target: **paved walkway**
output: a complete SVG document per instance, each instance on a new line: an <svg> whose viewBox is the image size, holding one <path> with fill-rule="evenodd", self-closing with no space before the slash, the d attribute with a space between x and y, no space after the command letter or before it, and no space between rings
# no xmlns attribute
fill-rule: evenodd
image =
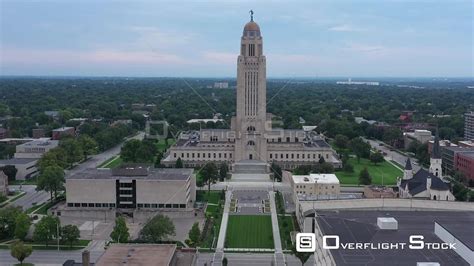
<svg viewBox="0 0 474 266"><path fill-rule="evenodd" d="M225 202L222 219L220 228L219 233L216 249L216 251L213 255L212 261L212 265L218 266L222 265L222 260L224 257L224 248L226 233L229 214L230 208L230 204L232 196L232 191L227 189L226 193L226 197Z"/></svg>
<svg viewBox="0 0 474 266"><path fill-rule="evenodd" d="M282 250L281 240L280 235L278 222L277 211L275 200L275 192L271 191L269 191L270 207L271 211L272 229L273 237L274 241L275 255L274 257L275 261L275 265L286 265L284 256Z"/></svg>
<svg viewBox="0 0 474 266"><path fill-rule="evenodd" d="M223 250L224 248L226 232L229 214L230 208L230 204L232 196L232 192L233 191L230 190L226 191L226 196L221 225L220 227L218 240L216 248L218 250Z"/></svg>

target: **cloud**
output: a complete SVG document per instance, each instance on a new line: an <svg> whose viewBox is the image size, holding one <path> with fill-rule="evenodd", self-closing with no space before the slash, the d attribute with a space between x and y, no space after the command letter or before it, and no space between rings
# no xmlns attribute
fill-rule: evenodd
<svg viewBox="0 0 474 266"><path fill-rule="evenodd" d="M13 64L20 64L63 65L78 63L85 63L101 65L114 64L139 64L148 65L189 64L190 62L180 56L168 53L131 51L109 50L74 51L72 50L46 50L24 49L2 49L2 64L6 65Z"/></svg>
<svg viewBox="0 0 474 266"><path fill-rule="evenodd" d="M135 39L132 46L136 48L153 50L156 49L164 49L173 48L173 49L181 47L188 45L193 42L197 34L191 33L178 31L170 29L166 30L157 27L139 26L134 26L126 28L126 30L131 33L137 35L134 39Z"/></svg>
<svg viewBox="0 0 474 266"><path fill-rule="evenodd" d="M354 25L346 24L341 24L343 25L339 25L328 28L328 31L345 32L361 32L366 31L366 29L353 26Z"/></svg>

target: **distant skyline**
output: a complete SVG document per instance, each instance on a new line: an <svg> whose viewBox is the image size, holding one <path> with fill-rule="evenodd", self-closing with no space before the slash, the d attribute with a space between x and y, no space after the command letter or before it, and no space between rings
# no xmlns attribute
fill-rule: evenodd
<svg viewBox="0 0 474 266"><path fill-rule="evenodd" d="M132 3L123 1L24 1L0 0L0 75L72 76L201 77L236 77L236 63L243 26L249 21L249 10L253 8L255 21L260 25L264 42L264 53L267 57L267 77L474 77L474 50L473 22L474 5L472 1L406 1L402 0L324 1L261 1L257 3L246 1L137 1Z"/></svg>

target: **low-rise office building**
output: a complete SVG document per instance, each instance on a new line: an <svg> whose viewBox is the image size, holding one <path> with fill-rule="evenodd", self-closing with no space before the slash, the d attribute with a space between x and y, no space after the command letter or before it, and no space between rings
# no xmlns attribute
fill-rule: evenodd
<svg viewBox="0 0 474 266"><path fill-rule="evenodd" d="M193 208L194 202L196 197L195 176L193 169L179 168L153 168L149 166L138 165L114 169L88 169L85 171L66 178L65 186L66 190L66 201L68 209L87 210L102 210L114 209L121 212L132 213L137 210L188 210Z"/></svg>
<svg viewBox="0 0 474 266"><path fill-rule="evenodd" d="M336 175L332 174L310 174L308 175L293 175L291 179L291 185L293 189L294 196L303 195L309 196L328 195L336 195L340 194L340 184L338 179Z"/></svg>
<svg viewBox="0 0 474 266"><path fill-rule="evenodd" d="M25 180L35 176L38 174L38 170L36 166L37 164L38 159L34 158L11 158L13 159L1 160L0 161L0 167L10 165L14 166L17 170L16 176L15 180Z"/></svg>
<svg viewBox="0 0 474 266"><path fill-rule="evenodd" d="M470 182L474 182L474 150L470 152L458 153L456 155L456 170L462 174L463 174L466 179Z"/></svg>
<svg viewBox="0 0 474 266"><path fill-rule="evenodd" d="M58 147L60 141L56 140L51 140L46 138L42 138L42 139L35 140L24 143L16 146L16 152L14 156L16 158L33 158L38 159L42 157L44 153L45 153L54 148Z"/></svg>
<svg viewBox="0 0 474 266"><path fill-rule="evenodd" d="M449 175L453 176L455 173L457 169L458 162L457 161L459 157L460 154L466 153L470 153L474 152L474 148L468 147L455 147L449 146L451 147L441 147L441 151L443 161L442 162L442 166L443 172Z"/></svg>
<svg viewBox="0 0 474 266"><path fill-rule="evenodd" d="M402 135L404 135L404 139L405 149L407 149L413 141L416 141L423 144L428 142L428 141L432 140L433 137L431 131L427 130L416 130L413 132L406 132Z"/></svg>
<svg viewBox="0 0 474 266"><path fill-rule="evenodd" d="M54 129L52 132L52 139L55 140L59 140L64 137L67 136L75 137L75 131L74 127L62 127L60 128Z"/></svg>
<svg viewBox="0 0 474 266"><path fill-rule="evenodd" d="M8 178L6 174L0 169L0 195L8 195Z"/></svg>
<svg viewBox="0 0 474 266"><path fill-rule="evenodd" d="M465 116L465 126L464 128L465 140L474 140L474 112L470 111L472 112L465 113L464 118Z"/></svg>

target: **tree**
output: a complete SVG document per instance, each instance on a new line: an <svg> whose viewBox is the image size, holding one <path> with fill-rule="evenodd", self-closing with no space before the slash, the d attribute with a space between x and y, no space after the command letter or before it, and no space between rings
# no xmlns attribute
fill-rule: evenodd
<svg viewBox="0 0 474 266"><path fill-rule="evenodd" d="M203 180L208 184L208 190L210 194L210 188L211 184L217 180L218 175L218 171L216 166L213 162L209 162L203 167L201 171L201 175L203 176Z"/></svg>
<svg viewBox="0 0 474 266"><path fill-rule="evenodd" d="M319 173L334 173L334 166L330 163L325 162L319 165Z"/></svg>
<svg viewBox="0 0 474 266"><path fill-rule="evenodd" d="M363 171L362 169L359 175L359 184L368 185L370 185L372 181L372 179L368 171L367 167L364 167Z"/></svg>
<svg viewBox="0 0 474 266"><path fill-rule="evenodd" d="M349 140L347 136L339 134L338 133L335 137L335 141L334 144L339 148L343 149L347 148Z"/></svg>
<svg viewBox="0 0 474 266"><path fill-rule="evenodd" d="M15 221L15 225L14 236L19 239L24 240L28 233L31 223L30 219L27 214L23 213L21 213L16 217Z"/></svg>
<svg viewBox="0 0 474 266"><path fill-rule="evenodd" d="M127 141L122 147L120 151L120 156L123 160L125 162L135 162L136 160L138 148L139 150L141 146L141 141L136 139L132 139L132 140Z"/></svg>
<svg viewBox="0 0 474 266"><path fill-rule="evenodd" d="M158 243L166 238L171 235L175 235L175 227L173 223L169 217L161 214L158 214L146 223L146 224L142 229L139 234L139 239L146 242L151 243Z"/></svg>
<svg viewBox="0 0 474 266"><path fill-rule="evenodd" d="M50 196L51 202L53 199L53 192L56 199L57 195L57 191L61 189L63 189L64 179L64 170L60 167L56 165L52 165L54 166L48 166L40 175L38 179L37 189L40 190L44 190L50 192Z"/></svg>
<svg viewBox="0 0 474 266"><path fill-rule="evenodd" d="M200 240L201 232L199 227L199 223L197 222L195 222L190 230L188 236L192 247L193 245L194 247L198 245Z"/></svg>
<svg viewBox="0 0 474 266"><path fill-rule="evenodd" d="M87 135L81 135L78 140L82 148L84 159L87 159L89 155L95 154L97 152L98 146L97 142L94 139Z"/></svg>
<svg viewBox="0 0 474 266"><path fill-rule="evenodd" d="M293 245L291 249L292 254L295 255L300 261L302 266L307 261L312 254L313 253L307 252L298 252L295 245Z"/></svg>
<svg viewBox="0 0 474 266"><path fill-rule="evenodd" d="M224 162L220 164L219 169L219 173L220 181L224 181L226 179L228 171L228 168L227 163Z"/></svg>
<svg viewBox="0 0 474 266"><path fill-rule="evenodd" d="M377 163L380 163L384 161L384 158L382 154L378 151L376 152L371 154L370 157L370 161L374 163L374 165L377 165Z"/></svg>
<svg viewBox="0 0 474 266"><path fill-rule="evenodd" d="M32 246L30 245L23 245L25 244L21 241L15 241L11 246L11 256L17 259L20 263L21 266L23 262L28 256L30 256L32 252Z"/></svg>
<svg viewBox="0 0 474 266"><path fill-rule="evenodd" d="M64 242L69 243L70 247L72 247L73 243L77 242L80 237L80 232L77 226L75 225L67 225L61 228L61 238Z"/></svg>
<svg viewBox="0 0 474 266"><path fill-rule="evenodd" d="M18 171L14 165L6 165L0 168L0 172L1 171L3 170L4 174L8 177L8 181L12 181L16 180L16 175Z"/></svg>
<svg viewBox="0 0 474 266"><path fill-rule="evenodd" d="M84 152L80 144L76 139L69 137L68 138L62 139L60 143L60 147L62 147L66 153L66 161L70 167L76 162L80 161L83 158Z"/></svg>
<svg viewBox="0 0 474 266"><path fill-rule="evenodd" d="M158 152L156 158L155 163L155 167L157 168L161 168L164 166L161 164L161 160L163 159L163 154L160 152Z"/></svg>
<svg viewBox="0 0 474 266"><path fill-rule="evenodd" d="M14 236L15 229L16 225L16 220L18 216L22 213L21 207L18 207L9 206L1 208L0 209L0 239L10 238Z"/></svg>
<svg viewBox="0 0 474 266"><path fill-rule="evenodd" d="M320 163L318 164L322 164L325 163L325 160L323 156L320 157L318 162Z"/></svg>
<svg viewBox="0 0 474 266"><path fill-rule="evenodd" d="M370 154L370 150L371 148L370 144L366 143L362 138L358 137L351 140L350 146L354 154L356 155L358 162L360 162L360 158L369 158Z"/></svg>
<svg viewBox="0 0 474 266"><path fill-rule="evenodd" d="M57 147L57 148L52 149L44 154L39 160L38 163L38 168L41 174L48 166L58 166L62 168L66 168L68 165L68 163L66 159L67 157L66 151L61 147Z"/></svg>
<svg viewBox="0 0 474 266"><path fill-rule="evenodd" d="M183 168L183 163L180 157L179 156L175 164L175 168Z"/></svg>
<svg viewBox="0 0 474 266"><path fill-rule="evenodd" d="M59 218L58 217L54 217L50 215L46 215L48 216L44 216L35 226L35 229L33 235L33 239L37 242L43 243L47 246L52 239L55 239L60 236L58 236L58 228L60 224Z"/></svg>
<svg viewBox="0 0 474 266"><path fill-rule="evenodd" d="M385 130L383 134L383 140L393 146L395 145L397 141L403 137L402 131L398 128L390 128L386 130Z"/></svg>
<svg viewBox="0 0 474 266"><path fill-rule="evenodd" d="M124 218L120 216L121 217L117 217L115 221L115 225L112 232L111 232L110 236L114 242L121 243L129 242L128 241L130 236L126 222Z"/></svg>

